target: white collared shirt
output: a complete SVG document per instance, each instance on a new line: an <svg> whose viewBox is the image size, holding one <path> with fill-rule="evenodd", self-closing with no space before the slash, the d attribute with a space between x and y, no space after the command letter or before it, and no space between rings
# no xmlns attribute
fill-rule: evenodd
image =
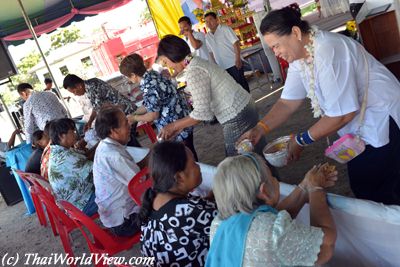
<svg viewBox="0 0 400 267"><path fill-rule="evenodd" d="M139 212L139 208L130 196L128 190L128 183L140 170L129 153L127 151L125 146L110 138L106 138L99 143L96 150L93 167L93 175L96 197L95 201L98 206L98 211L102 224L109 228L119 226L124 222L124 218L128 218L130 214Z"/></svg>
<svg viewBox="0 0 400 267"><path fill-rule="evenodd" d="M226 70L227 69L235 65L235 53L233 44L239 40L235 33L229 26L223 25L218 25L216 30L213 34L210 30L206 35L206 43L209 51L213 53L215 59L217 64L222 68Z"/></svg>
<svg viewBox="0 0 400 267"><path fill-rule="evenodd" d="M367 70L364 55L367 59L369 70L368 97L364 121L361 130L362 139L374 147L380 147L389 143L389 115L400 125L400 84L391 72L364 49L361 45L350 38L334 33L321 31L315 38L314 64L315 68L315 93L322 111L329 117L338 117L356 111L356 117L337 132L341 136L349 133L356 134L359 124L360 109L367 84ZM290 64L284 90L281 95L281 99L295 100L304 99L309 91L309 77L303 74L303 69L299 60Z"/></svg>
<svg viewBox="0 0 400 267"><path fill-rule="evenodd" d="M202 42L202 44L200 48L196 49L192 46L189 39L185 37L184 38L184 39L187 43L189 46L192 53L193 54L196 56L203 58L205 60L209 60L209 52L206 43L206 41L204 33L195 31L192 31L194 38Z"/></svg>

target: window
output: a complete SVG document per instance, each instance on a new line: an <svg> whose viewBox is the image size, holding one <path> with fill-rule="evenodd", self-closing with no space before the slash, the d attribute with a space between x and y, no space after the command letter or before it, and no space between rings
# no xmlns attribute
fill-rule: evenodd
<svg viewBox="0 0 400 267"><path fill-rule="evenodd" d="M49 78L51 78L50 74L48 73L46 73L43 75L44 79Z"/></svg>
<svg viewBox="0 0 400 267"><path fill-rule="evenodd" d="M59 68L62 75L65 76L68 74L69 74L69 70L68 70L67 66L63 66Z"/></svg>
<svg viewBox="0 0 400 267"><path fill-rule="evenodd" d="M89 56L88 57L82 58L81 61L82 65L86 68L87 67L93 66L93 64Z"/></svg>

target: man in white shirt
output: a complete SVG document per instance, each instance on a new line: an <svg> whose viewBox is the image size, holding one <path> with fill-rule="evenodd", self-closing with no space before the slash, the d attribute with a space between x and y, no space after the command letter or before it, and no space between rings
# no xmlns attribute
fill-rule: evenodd
<svg viewBox="0 0 400 267"><path fill-rule="evenodd" d="M202 32L193 31L192 26L192 24L190 18L186 16L182 16L178 21L179 26L181 35L184 35L184 39L187 43L189 46L192 53L196 56L198 56L205 60L209 60L209 54L208 49L206 43L205 36Z"/></svg>
<svg viewBox="0 0 400 267"><path fill-rule="evenodd" d="M66 118L67 116L67 112L63 105L60 102L56 95L51 92L39 92L33 91L33 87L27 83L22 83L17 86L17 90L21 98L25 100L23 107L24 121L26 141L27 143L31 143L33 133L38 129L43 131L46 123L55 119Z"/></svg>
<svg viewBox="0 0 400 267"><path fill-rule="evenodd" d="M247 91L250 92L249 86L245 77L244 74L243 66L240 54L240 43L238 38L233 30L228 26L219 24L216 13L210 12L205 15L205 21L209 31L206 35L206 42L208 49L210 52L210 59L217 63L220 67L226 70L235 80L238 83Z"/></svg>
<svg viewBox="0 0 400 267"><path fill-rule="evenodd" d="M128 190L128 185L130 181L140 170L132 157L126 150L126 145L130 138L130 126L123 111L115 106L101 108L96 118L95 127L97 135L102 139L99 144L96 150L93 166L93 177L96 197L95 201L98 206L98 211L102 224L113 232L116 236L131 236L140 231L140 227L137 222L139 208L130 196Z"/></svg>

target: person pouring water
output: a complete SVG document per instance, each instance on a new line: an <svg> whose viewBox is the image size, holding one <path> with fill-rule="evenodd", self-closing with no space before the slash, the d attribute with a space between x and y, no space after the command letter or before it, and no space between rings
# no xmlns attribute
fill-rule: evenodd
<svg viewBox="0 0 400 267"><path fill-rule="evenodd" d="M360 45L352 39L335 33L320 31L301 19L301 15L288 7L268 13L262 21L260 29L264 39L276 55L286 60L290 64L285 85L280 98L256 126L242 135L239 141L248 138L255 145L260 138L287 121L298 109L306 98L310 98L314 116L319 120L308 129L304 129L292 137L288 145L288 161L298 160L305 147L336 132L342 137L347 134L358 135L366 145L364 151L347 163L351 189L356 197L389 204L400 204L400 104L400 84L392 73L372 56Z"/></svg>

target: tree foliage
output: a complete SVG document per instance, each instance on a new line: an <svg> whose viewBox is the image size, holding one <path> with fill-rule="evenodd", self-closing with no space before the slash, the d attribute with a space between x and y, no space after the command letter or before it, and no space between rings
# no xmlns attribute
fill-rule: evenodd
<svg viewBox="0 0 400 267"><path fill-rule="evenodd" d="M55 50L56 49L64 46L67 44L72 43L81 38L81 35L80 31L77 27L73 26L72 27L64 28L59 30L54 34L50 37L51 45L51 50Z"/></svg>
<svg viewBox="0 0 400 267"><path fill-rule="evenodd" d="M12 83L13 81L14 86L16 86L20 83L24 82L25 83L29 83L34 87L40 84L40 82L37 77L36 74L27 72L41 61L41 57L39 53L35 51L31 51L27 56L25 56L17 66L17 67L19 74L11 77ZM12 91L16 89L10 84L8 84L8 88Z"/></svg>

